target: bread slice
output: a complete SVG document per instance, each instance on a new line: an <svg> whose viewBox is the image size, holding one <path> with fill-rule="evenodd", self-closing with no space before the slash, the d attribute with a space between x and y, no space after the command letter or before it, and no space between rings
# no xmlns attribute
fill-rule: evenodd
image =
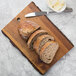
<svg viewBox="0 0 76 76"><path fill-rule="evenodd" d="M44 62L48 64L51 63L59 47L58 43L54 41L50 41L46 42L44 46L41 48L40 53L40 59Z"/></svg>
<svg viewBox="0 0 76 76"><path fill-rule="evenodd" d="M23 39L27 40L31 34L40 28L40 26L34 22L30 21L25 21L21 22L18 29L19 31L19 33Z"/></svg>
<svg viewBox="0 0 76 76"><path fill-rule="evenodd" d="M40 36L45 34L49 34L44 30L38 30L35 32L30 36L28 41L27 44L30 49L33 50L33 44L36 39Z"/></svg>
<svg viewBox="0 0 76 76"><path fill-rule="evenodd" d="M40 50L42 47L47 41L54 40L54 37L53 37L49 35L43 35L39 36L35 42L34 41L33 47L39 56Z"/></svg>

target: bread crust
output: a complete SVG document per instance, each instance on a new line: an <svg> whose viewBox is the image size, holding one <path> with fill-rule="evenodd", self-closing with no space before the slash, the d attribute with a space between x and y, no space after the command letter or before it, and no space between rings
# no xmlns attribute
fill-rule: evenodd
<svg viewBox="0 0 76 76"><path fill-rule="evenodd" d="M34 42L37 38L38 37L40 36L44 34L48 34L47 31L43 30L38 30L32 34L29 38L28 42L27 43L28 47L32 49L31 47L31 43L35 43ZM35 38L36 38L36 39L35 40ZM33 47L33 44L32 45ZM39 35L39 36L38 36L38 35Z"/></svg>
<svg viewBox="0 0 76 76"><path fill-rule="evenodd" d="M47 41L51 40L55 40L53 39L55 38L49 35L42 35L41 37L40 35L34 43L33 47L39 56L40 52L40 50L42 46L40 48L40 44L43 43L41 42L45 40L44 45ZM47 40L46 41L46 39L47 39Z"/></svg>
<svg viewBox="0 0 76 76"><path fill-rule="evenodd" d="M23 39L27 40L32 33L36 31L36 30L40 28L41 27L37 24L31 21L24 21L20 23L18 29L19 33Z"/></svg>
<svg viewBox="0 0 76 76"><path fill-rule="evenodd" d="M51 63L59 47L58 43L54 41L50 41L48 42L44 45L40 51L40 59L44 62L48 64ZM51 50L50 48L50 51L46 51L50 45L52 49L52 46L53 45L54 45L55 43L56 47L53 47L54 49L55 50ZM48 59L46 56L45 58L43 54L46 54L48 56ZM49 56L51 57L50 60L49 59L48 61ZM57 49L55 49L55 48L56 48ZM48 53L46 53L46 52L47 52ZM48 54L49 54L50 55L48 55Z"/></svg>
<svg viewBox="0 0 76 76"><path fill-rule="evenodd" d="M50 41L48 42L42 47L40 51L40 56L44 50L45 52L45 50L50 44L54 43L54 41Z"/></svg>

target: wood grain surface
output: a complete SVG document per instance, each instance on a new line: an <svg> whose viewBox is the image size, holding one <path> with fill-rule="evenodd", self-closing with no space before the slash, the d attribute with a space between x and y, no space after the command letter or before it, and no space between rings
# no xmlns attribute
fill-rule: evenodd
<svg viewBox="0 0 76 76"><path fill-rule="evenodd" d="M31 2L28 6L21 11L15 18L2 29L2 31L15 45L23 54L34 66L35 68L36 66L36 68L41 74L45 74L50 67L54 64L62 57L69 51L74 47L72 43L66 38L56 26L45 16L42 16L30 18L25 18L24 15L28 13L30 13L36 11L42 11L33 3L35 2ZM27 47L26 43L20 36L18 32L19 21L16 20L19 18L20 18L20 23L22 21L29 20L33 21L40 25L41 27L41 29L43 29L47 31L50 35L52 35L59 44L60 47L55 56L51 64L49 64L49 65L42 62L39 58L39 56L34 52L36 51L33 51L28 48Z"/></svg>

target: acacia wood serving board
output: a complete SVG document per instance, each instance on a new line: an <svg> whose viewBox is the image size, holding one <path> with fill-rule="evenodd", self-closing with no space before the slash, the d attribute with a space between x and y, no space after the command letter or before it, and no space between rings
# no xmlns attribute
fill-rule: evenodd
<svg viewBox="0 0 76 76"><path fill-rule="evenodd" d="M45 16L41 16L30 18L25 18L24 15L28 13L30 13L36 11L42 11L33 3L35 2L31 2L28 6L21 11L15 18L2 29L2 31L13 43L23 54L35 67L41 74L45 74L49 68L53 65L71 49L74 47L72 43L66 38L56 26ZM55 56L52 62L53 63L47 64L43 63L39 58L39 57L35 52L35 51L30 50L27 46L25 41L21 38L18 32L18 30L19 22L17 21L20 17L20 21L30 20L35 22L40 25L42 29L46 30L50 35L52 35L59 44L60 47Z"/></svg>

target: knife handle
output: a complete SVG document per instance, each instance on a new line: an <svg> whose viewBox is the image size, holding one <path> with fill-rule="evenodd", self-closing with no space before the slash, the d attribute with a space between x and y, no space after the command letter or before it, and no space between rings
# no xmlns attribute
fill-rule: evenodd
<svg viewBox="0 0 76 76"><path fill-rule="evenodd" d="M66 9L62 12L68 13L69 12L73 12L73 9L68 7L66 7ZM47 11L47 14L52 13L56 13L58 12L52 11Z"/></svg>
<svg viewBox="0 0 76 76"><path fill-rule="evenodd" d="M72 8L66 7L67 8L63 11L66 12L73 12L73 9Z"/></svg>

